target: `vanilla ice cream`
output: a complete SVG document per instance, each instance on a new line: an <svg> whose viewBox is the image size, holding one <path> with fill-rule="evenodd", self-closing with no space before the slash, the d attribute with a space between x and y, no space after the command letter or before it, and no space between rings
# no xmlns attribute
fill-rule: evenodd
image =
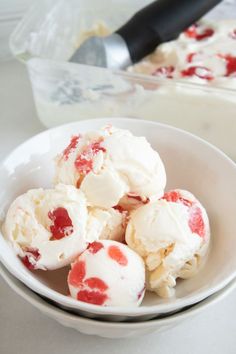
<svg viewBox="0 0 236 354"><path fill-rule="evenodd" d="M206 254L209 245L210 233L208 218L205 210L198 200L189 192L182 190L174 190L165 193L163 198L159 200L143 206L132 212L129 221L126 232L126 243L143 258L146 264L148 281L147 286L149 290L154 291L161 297L168 297L173 296L175 292L176 278L187 278L193 276L198 270L202 260Z"/></svg>
<svg viewBox="0 0 236 354"><path fill-rule="evenodd" d="M80 188L84 193L90 206L95 207L108 208L117 206L123 197L130 196L146 201L153 197L157 198L162 196L166 183L166 176L164 166L158 153L152 149L150 145L144 137L137 137L127 130L118 129L109 126L98 131L72 137L71 141L67 148L56 158L56 168L55 183L59 183L71 184Z"/></svg>
<svg viewBox="0 0 236 354"><path fill-rule="evenodd" d="M103 239L114 240L120 242L124 242L125 238L125 233L127 222L128 212L119 209L119 210L112 208L107 209L93 208L89 208L89 216L87 226L87 236L90 240L94 239Z"/></svg>
<svg viewBox="0 0 236 354"><path fill-rule="evenodd" d="M198 83L236 88L236 24L235 20L221 20L223 21L211 22L203 21L193 25L180 35L178 39L158 46L155 52L145 58L134 66L129 68L129 71L134 72L142 73L159 77L181 79Z"/></svg>
<svg viewBox="0 0 236 354"><path fill-rule="evenodd" d="M72 297L81 301L93 304L105 306L140 306L145 292L145 269L143 261L141 257L125 245L115 241L103 240L104 241L94 242L90 244L87 250L82 253L72 265L71 270L68 276L68 285Z"/></svg>
<svg viewBox="0 0 236 354"><path fill-rule="evenodd" d="M43 270L60 268L71 263L79 254L85 250L89 242L101 239L109 239L124 242L128 213L120 208L111 208L107 209L93 208L88 207L86 199L83 193L73 186L59 184L53 189L48 190L38 189L33 189L18 197L11 205L6 216L4 227L4 234L24 263L30 269L43 269Z"/></svg>
<svg viewBox="0 0 236 354"><path fill-rule="evenodd" d="M4 228L5 232L5 236L21 259L26 266L31 269L37 269L50 270L59 268L69 264L82 252L85 250L89 242L94 241L86 237L86 228L88 220L88 214L86 200L82 192L72 186L60 184L53 189L44 190L42 189L33 189L18 197L11 205L7 213Z"/></svg>

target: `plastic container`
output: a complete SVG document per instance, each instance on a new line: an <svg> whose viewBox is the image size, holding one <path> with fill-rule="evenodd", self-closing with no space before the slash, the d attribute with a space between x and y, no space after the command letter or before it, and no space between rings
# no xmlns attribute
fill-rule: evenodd
<svg viewBox="0 0 236 354"><path fill-rule="evenodd" d="M18 26L11 37L10 45L15 56L27 63L36 106L39 118L45 126L49 127L76 120L110 116L116 117L121 116L155 120L176 126L194 133L218 146L236 160L236 146L234 142L236 134L236 91L228 89L218 89L207 86L178 82L125 72L119 72L88 66L69 63L66 61L82 41L82 32L90 35L96 25L101 27L101 33L106 32L105 23L111 31L117 28L123 23L136 11L151 1L137 0L129 1L128 8L126 0L105 0L101 2L93 0L59 0L45 0L35 4ZM225 1L224 8L230 15L236 2L232 1ZM223 7L215 10L216 15L221 14Z"/></svg>
<svg viewBox="0 0 236 354"><path fill-rule="evenodd" d="M10 51L9 44L9 38L12 31L23 15L26 11L28 7L32 4L34 0L1 0L0 3L0 60L5 60L9 59L12 55Z"/></svg>

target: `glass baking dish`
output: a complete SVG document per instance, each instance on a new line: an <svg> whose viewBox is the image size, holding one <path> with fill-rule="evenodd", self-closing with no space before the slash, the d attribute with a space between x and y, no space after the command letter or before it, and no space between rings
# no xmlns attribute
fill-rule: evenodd
<svg viewBox="0 0 236 354"><path fill-rule="evenodd" d="M112 31L117 28L124 22L136 11L150 1L138 0L129 1L128 8L126 0L105 0L101 2L93 0L66 0L62 1L44 0L35 4L17 27L11 37L10 46L15 56L26 63L28 69L38 115L45 126L49 127L76 120L101 117L116 117L121 116L155 120L160 122L167 123L194 133L215 144L236 160L236 91L232 90L181 82L174 80L162 79L122 71L116 71L65 62L79 45L83 39L99 26L101 34L106 30L105 25Z"/></svg>

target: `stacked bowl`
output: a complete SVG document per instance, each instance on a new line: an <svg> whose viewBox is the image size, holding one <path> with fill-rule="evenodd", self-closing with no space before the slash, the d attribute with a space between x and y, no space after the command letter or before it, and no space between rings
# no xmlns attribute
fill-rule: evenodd
<svg viewBox="0 0 236 354"><path fill-rule="evenodd" d="M54 168L53 159L66 145L71 136L100 128L107 125L112 125L118 128L127 129L137 136L145 136L154 150L158 151L164 163L168 177L167 184L167 189L181 188L189 190L201 200L209 215L211 230L210 250L206 260L195 276L185 280L177 280L175 295L167 299L161 298L155 294L147 291L141 305L137 307L129 306L100 306L76 300L69 296L67 286L64 280L68 271L67 267L52 271L30 270L26 268L2 234L0 236L0 246L1 274L8 284L21 296L44 313L66 326L74 328L84 333L100 335L106 337L129 337L167 329L178 324L183 320L188 319L227 295L235 287L236 267L235 251L236 247L235 229L236 191L236 166L229 158L216 148L197 137L183 131L164 125L152 122L125 118L105 118L76 122L45 131L22 144L9 155L3 162L0 169L1 200L1 214L3 222L10 203L19 195L32 188L49 187L54 175Z"/></svg>

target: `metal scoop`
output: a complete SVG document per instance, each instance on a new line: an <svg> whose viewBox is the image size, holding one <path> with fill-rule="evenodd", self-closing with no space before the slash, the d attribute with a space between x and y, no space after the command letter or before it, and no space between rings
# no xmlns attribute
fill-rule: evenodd
<svg viewBox="0 0 236 354"><path fill-rule="evenodd" d="M106 37L91 37L84 42L76 51L70 59L71 62L115 69L123 69L132 64L139 61L145 56L149 54L160 44L174 39L184 30L199 19L222 0L158 0L147 6L138 12L124 25L114 33Z"/></svg>

